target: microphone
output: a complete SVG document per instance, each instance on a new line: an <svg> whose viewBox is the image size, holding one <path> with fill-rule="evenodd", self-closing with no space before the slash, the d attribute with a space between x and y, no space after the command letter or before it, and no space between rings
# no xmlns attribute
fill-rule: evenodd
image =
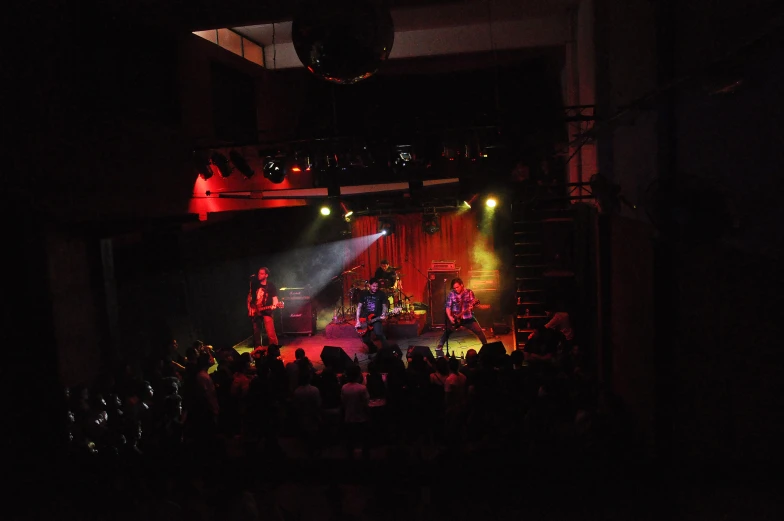
<svg viewBox="0 0 784 521"><path fill-rule="evenodd" d="M251 274L249 278L253 278L256 277L256 274Z"/></svg>

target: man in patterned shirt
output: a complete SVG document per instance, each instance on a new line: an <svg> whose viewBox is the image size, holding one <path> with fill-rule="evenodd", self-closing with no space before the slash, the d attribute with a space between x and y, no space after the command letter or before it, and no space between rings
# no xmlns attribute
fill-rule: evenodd
<svg viewBox="0 0 784 521"><path fill-rule="evenodd" d="M445 307L447 319L444 331L438 343L437 349L442 349L444 344L452 333L460 327L464 327L470 330L480 341L482 345L487 344L487 339L480 325L473 314L473 306L478 303L472 290L465 288L463 281L459 278L454 278L451 282L452 289L447 297Z"/></svg>

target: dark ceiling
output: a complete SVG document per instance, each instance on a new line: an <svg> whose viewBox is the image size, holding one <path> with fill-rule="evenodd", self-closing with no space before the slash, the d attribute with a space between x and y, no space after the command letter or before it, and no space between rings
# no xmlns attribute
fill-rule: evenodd
<svg viewBox="0 0 784 521"><path fill-rule="evenodd" d="M80 9L45 35L61 34L72 37L50 47L41 41L42 66L35 73L36 84L53 89L58 103L33 104L27 119L46 148L36 148L37 170L51 175L20 179L27 191L45 192L48 211L80 221L114 216L129 222L121 228L137 229L139 216L170 215L173 207L178 208L173 220L194 218L181 212L189 203L194 173L182 166L181 157L171 153L173 145L165 144L169 128L177 128L179 102L176 77L177 45L172 29L188 30L263 22L290 17L294 6L279 1L197 0L185 9L173 0L121 0ZM298 86L283 80L283 90L293 94L287 101L276 96L274 105L283 107L269 118L277 127L290 123L288 139L311 138L334 134L401 137L407 144L421 129L500 124L507 129L516 127L527 136L546 136L544 149L549 151L565 130L560 115L558 76L563 57L551 49L394 60L376 78L333 94L333 86L307 76ZM70 141L89 151L76 163L71 156L71 147L61 146L59 126L41 123L51 118L49 106L57 110ZM135 22L141 19L165 30L142 33ZM392 3L397 6L447 3L439 1L404 0ZM269 72L270 84L272 76L306 75L305 69ZM437 159L445 143L439 141L429 149ZM108 164L112 175L96 177L89 172L106 170ZM169 171L165 178L152 177L151 171ZM173 149L186 151L185 143ZM340 110L333 111L333 98ZM138 135L128 131L140 127Z"/></svg>
<svg viewBox="0 0 784 521"><path fill-rule="evenodd" d="M115 12L137 17L158 24L190 31L268 23L291 19L299 2L282 0L189 0L186 7L182 2L174 0L116 0L108 7ZM457 3L453 0L384 0L391 8L424 6ZM338 6L342 0L333 0Z"/></svg>

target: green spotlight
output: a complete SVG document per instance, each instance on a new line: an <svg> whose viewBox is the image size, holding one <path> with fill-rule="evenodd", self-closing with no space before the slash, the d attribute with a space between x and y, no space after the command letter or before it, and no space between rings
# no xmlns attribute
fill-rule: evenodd
<svg viewBox="0 0 784 521"><path fill-rule="evenodd" d="M487 207L491 208L495 208L497 205L497 200L493 197L488 197L486 201L486 203Z"/></svg>
<svg viewBox="0 0 784 521"><path fill-rule="evenodd" d="M320 212L323 216L327 216L330 215L331 211L331 209L327 206L325 205L321 207Z"/></svg>

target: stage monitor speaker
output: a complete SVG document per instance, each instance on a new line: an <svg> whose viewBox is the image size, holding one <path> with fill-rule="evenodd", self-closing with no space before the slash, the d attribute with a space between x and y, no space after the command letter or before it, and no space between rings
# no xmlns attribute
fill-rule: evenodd
<svg viewBox="0 0 784 521"><path fill-rule="evenodd" d="M322 350L320 357L325 366L331 368L338 373L344 373L346 370L353 362L349 356L341 347L333 346L327 346L325 345Z"/></svg>
<svg viewBox="0 0 784 521"><path fill-rule="evenodd" d="M435 327L444 327L446 322L445 305L447 296L451 289L451 281L455 278L459 277L459 269L454 270L446 270L442 271L434 270L428 270L428 278L430 285L430 301L431 325Z"/></svg>
<svg viewBox="0 0 784 521"><path fill-rule="evenodd" d="M481 347L478 353L480 359L493 365L497 364L503 359L506 354L506 349L502 341L498 341L488 343Z"/></svg>
<svg viewBox="0 0 784 521"><path fill-rule="evenodd" d="M431 364L435 364L435 357L429 347L420 345L416 345L412 346L409 346L406 355L407 358L412 358L414 353L419 353L425 358L429 360Z"/></svg>
<svg viewBox="0 0 784 521"><path fill-rule="evenodd" d="M285 298L284 303L284 308L280 310L281 314L281 332L284 334L307 334L309 335L313 333L313 322L312 307L310 299Z"/></svg>

